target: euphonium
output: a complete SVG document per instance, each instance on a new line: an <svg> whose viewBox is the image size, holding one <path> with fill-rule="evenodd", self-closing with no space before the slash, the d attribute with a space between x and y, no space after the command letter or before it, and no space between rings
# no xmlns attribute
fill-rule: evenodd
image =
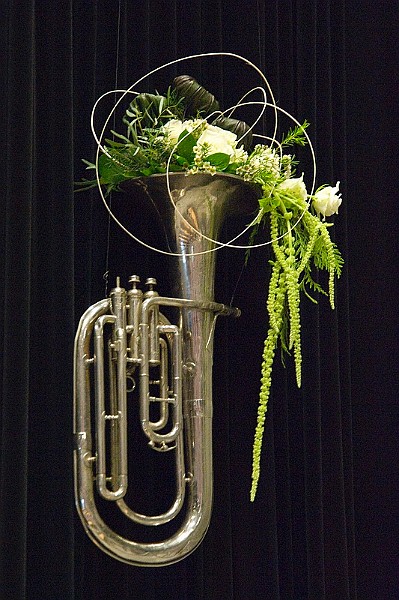
<svg viewBox="0 0 399 600"><path fill-rule="evenodd" d="M160 297L154 289L154 280L149 280L149 291L143 294L138 287L138 276L131 276L132 289L125 291L118 282L109 297L91 306L81 318L75 341L74 386L75 492L77 509L86 531L95 544L114 558L133 565L162 566L177 562L192 552L202 541L210 521L212 505L212 386L211 382L214 321L217 315L239 316L239 310L214 302L215 252L210 252L226 215L255 210L256 190L237 176L198 174L188 176L176 172L168 177L169 191L163 174L133 181L131 186L140 185L161 216L171 249L178 255L178 298ZM128 441L129 427L127 412L132 380L139 386L140 419L143 436L154 450L161 452L171 451L175 457L176 497L169 509L161 515L145 515L135 511L125 500L128 484ZM162 542L139 542L126 539L105 524L96 505L97 496L115 503L126 517L142 525L162 525L172 520L182 509L186 513L176 532ZM172 306L178 314L177 325L172 325L160 311Z"/></svg>

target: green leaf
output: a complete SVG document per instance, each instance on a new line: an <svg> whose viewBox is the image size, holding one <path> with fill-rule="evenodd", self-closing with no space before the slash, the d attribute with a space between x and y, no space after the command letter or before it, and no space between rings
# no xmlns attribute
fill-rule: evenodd
<svg viewBox="0 0 399 600"><path fill-rule="evenodd" d="M181 172L182 170L180 164L176 164L170 163L169 166L168 170L171 172ZM165 170L164 168L162 172L166 172L166 168Z"/></svg>
<svg viewBox="0 0 399 600"><path fill-rule="evenodd" d="M195 137L190 133L185 130L180 134L177 148L175 150L178 154L186 159L190 164L194 157L193 147L194 147L197 141Z"/></svg>
<svg viewBox="0 0 399 600"><path fill-rule="evenodd" d="M240 165L240 163L229 163L227 167L226 166L225 171L229 173L236 174L236 171L237 169Z"/></svg>
<svg viewBox="0 0 399 600"><path fill-rule="evenodd" d="M110 159L107 155L103 154L99 157L98 166L99 172L101 180L101 183L108 184L117 184L125 179L123 172L123 168L117 164L114 160Z"/></svg>
<svg viewBox="0 0 399 600"><path fill-rule="evenodd" d="M197 116L202 113L206 116L219 110L219 104L213 95L204 88L192 77L188 75L183 75L175 78L173 84L177 97L181 99L185 107L185 112L186 116Z"/></svg>
<svg viewBox="0 0 399 600"><path fill-rule="evenodd" d="M264 212L269 212L275 209L279 204L279 199L273 196L268 196L270 197L264 197L260 199L259 200L259 204L260 208L262 208Z"/></svg>
<svg viewBox="0 0 399 600"><path fill-rule="evenodd" d="M91 180L83 179L83 180L75 182L74 183L75 187L74 192L78 192L87 191L87 190L92 188L97 187L97 180Z"/></svg>
<svg viewBox="0 0 399 600"><path fill-rule="evenodd" d="M211 165L215 166L219 170L224 170L228 166L230 161L230 157L228 154L222 153L218 152L220 153L215 153L210 155L206 157L206 159Z"/></svg>
<svg viewBox="0 0 399 600"><path fill-rule="evenodd" d="M94 163L87 161L89 160L83 159L82 158L82 162L87 165L86 170L93 169L97 168L96 167Z"/></svg>
<svg viewBox="0 0 399 600"><path fill-rule="evenodd" d="M147 176L149 176L153 174L154 173L153 169L149 168L145 168L141 170L142 175Z"/></svg>

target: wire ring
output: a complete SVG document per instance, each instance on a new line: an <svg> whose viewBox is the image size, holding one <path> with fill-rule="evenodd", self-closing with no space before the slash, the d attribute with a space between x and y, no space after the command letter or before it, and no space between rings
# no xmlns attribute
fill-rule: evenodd
<svg viewBox="0 0 399 600"><path fill-rule="evenodd" d="M220 113L232 115L237 108L247 105L261 105L263 108L258 117L251 126L251 131L263 115L267 106L272 107L274 111L274 129L272 139L255 133L254 136L271 141L271 147L276 144L282 147L276 140L276 135L278 123L278 111L283 113L300 127L300 123L286 111L277 106L269 82L259 68L250 61L239 55L232 53L217 52L191 55L171 61L152 70L140 78L126 90L111 90L101 95L94 104L91 114L91 130L97 145L96 158L95 163L97 184L101 198L106 209L117 225L128 235L138 243L150 250L163 254L173 256L183 256L183 253L165 251L150 245L140 239L125 227L114 214L107 203L101 186L98 165L100 150L113 161L113 159L101 143L109 122L117 107L126 95L131 94L136 95L140 94L132 89L138 85L145 79L157 72L170 66L181 62L199 58L222 56L231 57L240 60L255 70L265 83L270 95L272 102L268 104L265 88L257 87L245 93L237 104ZM243 235L256 223L259 213L243 231L227 242L223 243L208 237L198 231L189 223L190 228L203 238L215 244L214 248L199 252L184 254L188 256L196 256L216 251L221 248L226 247L241 249L251 249L266 246L284 237L286 233L273 240L251 245L238 245L233 243ZM122 94L113 107L105 121L99 137L97 136L94 126L94 115L99 104L108 94ZM311 152L313 164L313 179L311 196L314 190L316 175L316 164L314 150L308 134L303 130ZM255 90L261 90L264 96L264 102L241 102ZM169 180L169 165L176 145L172 150L167 165L166 178L169 198L176 211L179 212L172 198ZM294 229L302 218L309 206L309 202L293 227Z"/></svg>

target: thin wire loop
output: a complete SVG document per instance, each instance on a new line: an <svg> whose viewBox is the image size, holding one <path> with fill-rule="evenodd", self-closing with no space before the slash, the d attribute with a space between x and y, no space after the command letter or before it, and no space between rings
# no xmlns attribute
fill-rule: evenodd
<svg viewBox="0 0 399 600"><path fill-rule="evenodd" d="M247 59L239 55L232 53L217 52L191 55L171 61L152 70L140 78L126 90L111 90L101 95L94 104L91 115L91 130L97 145L96 158L95 162L97 183L100 195L104 205L109 214L120 228L136 242L150 250L169 256L182 256L183 253L167 251L152 246L140 239L124 226L116 217L107 203L101 186L98 165L100 151L113 160L113 158L102 144L102 140L109 122L117 107L128 94L138 95L140 93L133 90L145 79L157 72L170 66L181 62L199 58L223 56L234 58L240 60L255 70L264 82L271 98L271 103L267 102L267 97L265 89L261 87L257 87L245 93L237 104L222 112L216 111L221 114L229 113L229 117L237 108L247 105L259 105L263 107L258 117L251 126L251 130L259 122L268 106L274 109L274 129L272 138L254 133L254 137L270 140L272 148L274 144L282 147L276 139L278 124L278 112L283 113L299 126L299 122L285 110L277 106L268 80L259 68ZM251 245L238 245L233 243L248 231L256 223L260 211L248 226L232 239L224 243L205 236L202 232L198 231L189 223L190 228L203 238L215 244L213 248L199 252L186 254L186 256L195 256L209 253L225 247L241 249L251 249L266 246L276 240L271 240ZM103 126L100 136L97 136L94 125L95 112L100 102L108 95L122 93L121 97L116 101ZM312 195L315 187L316 171L316 164L314 150L308 135L304 129L305 136L311 152L313 164L313 172ZM241 102L257 89L263 92L265 102ZM166 177L169 198L177 212L179 212L173 200L170 187L169 174L169 166L173 152L177 145L172 150L167 164ZM309 202L293 227L297 226L309 206ZM276 239L278 240L284 237L285 233Z"/></svg>

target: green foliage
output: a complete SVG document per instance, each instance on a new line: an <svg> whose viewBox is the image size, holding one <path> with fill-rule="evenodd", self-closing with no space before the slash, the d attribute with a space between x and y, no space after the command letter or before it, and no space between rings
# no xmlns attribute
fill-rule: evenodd
<svg viewBox="0 0 399 600"><path fill-rule="evenodd" d="M136 96L129 106L123 119L124 124L127 126L127 137L137 145L139 139L145 132L158 129L169 120L177 118L182 118L184 110L182 104L182 100L178 98L176 93L169 88L165 96L155 94L143 93Z"/></svg>
<svg viewBox="0 0 399 600"><path fill-rule="evenodd" d="M284 136L281 142L282 146L292 146L296 145L298 146L302 146L306 145L307 141L306 136L304 132L309 125L309 123L305 120L303 124L289 129L288 133Z"/></svg>

